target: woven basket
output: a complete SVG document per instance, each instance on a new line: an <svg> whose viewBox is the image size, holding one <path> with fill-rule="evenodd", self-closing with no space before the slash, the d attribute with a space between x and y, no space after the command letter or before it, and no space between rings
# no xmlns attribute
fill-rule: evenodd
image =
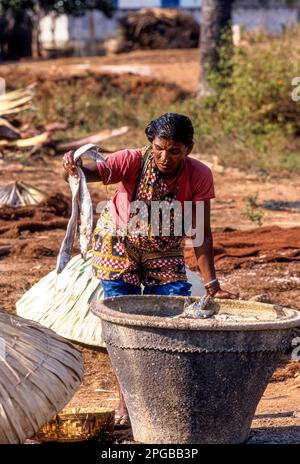
<svg viewBox="0 0 300 464"><path fill-rule="evenodd" d="M90 408L65 408L50 421L41 428L36 435L36 439L39 441L49 441L72 442L85 440L96 436L102 433L113 433L114 429L114 421L115 413L113 409L103 408Z"/></svg>

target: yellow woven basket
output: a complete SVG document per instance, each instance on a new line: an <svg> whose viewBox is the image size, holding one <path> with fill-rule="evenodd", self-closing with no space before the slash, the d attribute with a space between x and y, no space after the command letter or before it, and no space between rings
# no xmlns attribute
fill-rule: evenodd
<svg viewBox="0 0 300 464"><path fill-rule="evenodd" d="M85 440L96 436L102 433L113 433L114 427L114 421L115 413L113 409L103 408L65 408L49 422L43 425L43 426L38 432L35 438L39 441L51 441L72 442Z"/></svg>

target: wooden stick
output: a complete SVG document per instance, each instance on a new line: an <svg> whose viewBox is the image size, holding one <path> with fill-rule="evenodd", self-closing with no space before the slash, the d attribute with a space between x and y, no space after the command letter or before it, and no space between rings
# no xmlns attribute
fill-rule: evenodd
<svg viewBox="0 0 300 464"><path fill-rule="evenodd" d="M109 130L105 130L87 137L83 138L73 141L62 143L57 144L56 149L59 152L65 152L70 150L74 150L85 144L90 143L97 144L105 140L122 135L128 132L129 128L128 126L124 126L117 129Z"/></svg>

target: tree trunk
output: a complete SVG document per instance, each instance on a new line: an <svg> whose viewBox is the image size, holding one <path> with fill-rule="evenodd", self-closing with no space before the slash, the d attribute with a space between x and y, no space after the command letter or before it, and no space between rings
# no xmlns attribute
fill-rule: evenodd
<svg viewBox="0 0 300 464"><path fill-rule="evenodd" d="M89 35L88 51L90 55L96 55L96 28L95 21L94 12L92 9L88 14Z"/></svg>
<svg viewBox="0 0 300 464"><path fill-rule="evenodd" d="M33 38L32 55L34 58L38 58L42 57L42 48L41 39L40 35L41 35L40 23L43 16L42 11L38 3L35 6L34 10L33 29Z"/></svg>
<svg viewBox="0 0 300 464"><path fill-rule="evenodd" d="M7 39L7 58L13 60L18 60L24 57L31 57L32 53L31 47L32 41L32 22L30 17L26 11L18 10L13 15L10 19L7 30L6 41Z"/></svg>
<svg viewBox="0 0 300 464"><path fill-rule="evenodd" d="M54 50L56 47L56 26L57 16L56 12L52 12L51 17L51 46Z"/></svg>
<svg viewBox="0 0 300 464"><path fill-rule="evenodd" d="M224 46L228 47L228 50L232 49L232 36L229 37L229 32L231 25L232 6L233 0L202 0L201 13L201 28L200 51L200 67L199 96L203 96L211 94L214 90L209 82L209 76L212 71L218 71L218 68L220 60L220 48Z"/></svg>

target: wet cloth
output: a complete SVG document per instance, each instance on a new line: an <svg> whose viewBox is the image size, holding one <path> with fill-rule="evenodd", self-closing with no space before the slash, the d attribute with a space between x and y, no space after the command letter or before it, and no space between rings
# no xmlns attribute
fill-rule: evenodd
<svg viewBox="0 0 300 464"><path fill-rule="evenodd" d="M72 212L68 223L67 230L58 255L56 268L57 274L61 273L70 260L74 241L77 231L77 221L80 215L80 248L82 256L85 260L87 253L89 244L92 236L93 224L93 206L83 170L78 166L76 166L77 174L77 178L69 174L68 179L72 194ZM74 153L73 158L75 164L83 155L86 157L95 161L100 164L102 163L107 164L103 156L99 151L99 147L94 144L86 144L77 149ZM107 166L108 172L111 169Z"/></svg>
<svg viewBox="0 0 300 464"><path fill-rule="evenodd" d="M121 173L114 172L123 167L127 179L130 169L124 158L128 155L132 162L132 171L135 175L135 183L137 183L138 174L142 174L139 180L135 195L134 194L134 183L124 179L117 193L104 209L101 214L94 233L93 248L93 267L95 276L102 280L116 280L121 279L130 284L138 286L142 283L146 287L150 286L163 285L173 282L186 281L186 276L183 252L181 245L182 236L177 236L174 232L174 223L176 219L176 212L170 212L170 233L167 237L162 234L162 223L160 217L158 226L159 234L153 235L151 231L152 224L148 222L149 214L153 201L167 201L170 205L174 201L180 201L180 186L185 178L185 188L192 183L187 181L192 175L187 176L186 170L188 165L191 171L194 164L184 161L176 178L166 181L161 175L154 162L151 147L146 147L139 152L135 151L130 153L126 151L117 153L109 165L113 180L120 180ZM195 201L213 198L214 194L212 177L209 168L199 162L202 175L199 179L193 181L192 185L206 186L206 190L191 191L186 198L181 197L181 203L188 200ZM147 206L145 212L141 211L139 227L129 231L128 224L137 211L129 212L128 203L133 197ZM118 205L118 194L123 193L125 188L127 196L122 206ZM105 182L105 172L99 164L99 170L101 177ZM203 172L210 173L204 183ZM139 171L136 170L136 160L139 156ZM141 235L138 231L146 229L146 235Z"/></svg>

